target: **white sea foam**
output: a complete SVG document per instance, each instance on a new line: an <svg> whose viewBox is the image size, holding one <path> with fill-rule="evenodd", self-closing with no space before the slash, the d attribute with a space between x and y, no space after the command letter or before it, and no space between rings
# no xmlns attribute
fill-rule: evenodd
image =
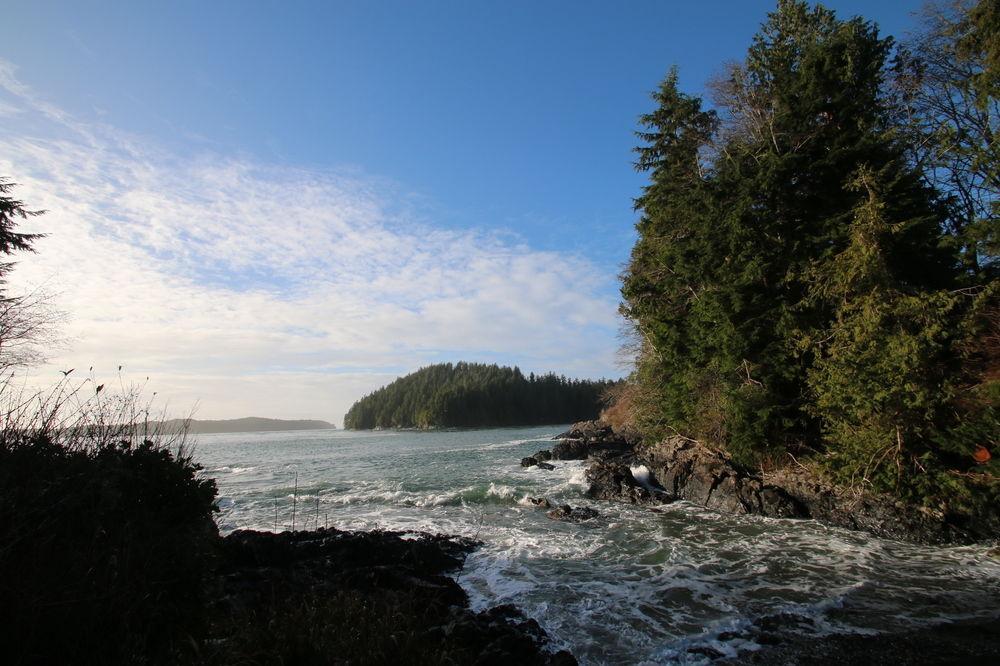
<svg viewBox="0 0 1000 666"><path fill-rule="evenodd" d="M553 471L519 467L517 459L548 443L548 433L534 429L516 433L497 431L397 434L390 440L369 436L353 440L341 434L335 445L317 452L316 440L265 445L265 435L246 436L262 440L256 448L239 441L199 448L206 469L220 487L220 529L287 529L291 526L294 479L298 475L296 526L332 525L342 529L388 529L462 534L484 542L455 575L477 609L509 601L537 620L559 646L569 648L582 663L696 663L703 658L687 649L707 646L726 655L753 648L751 626L761 618L783 612L801 618L807 631L818 634L918 627L930 620L996 612L995 592L1000 586L1000 563L981 547L927 548L881 540L811 522L724 515L684 502L671 503L655 513L643 507L587 500L583 461L554 461ZM529 496L598 510L600 518L579 524L554 521L524 499ZM632 472L641 483L649 483L648 471L638 466Z"/></svg>

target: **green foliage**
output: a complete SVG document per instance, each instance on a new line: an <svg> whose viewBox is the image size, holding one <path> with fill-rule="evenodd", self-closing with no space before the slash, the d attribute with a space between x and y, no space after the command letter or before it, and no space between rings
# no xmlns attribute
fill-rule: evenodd
<svg viewBox="0 0 1000 666"><path fill-rule="evenodd" d="M0 545L0 652L12 663L172 663L201 630L203 617L202 578L210 569L212 550L217 537L213 520L215 483L198 476L198 467L183 455L176 456L151 441L119 441L90 446L66 446L62 433L7 428L0 438Z"/></svg>
<svg viewBox="0 0 1000 666"><path fill-rule="evenodd" d="M635 326L641 346L633 379L641 389L635 418L647 437L677 432L727 449L736 460L750 466L785 455L815 453L838 478L920 499L945 496L969 506L994 491L970 491L973 484L995 487L991 463L976 466L972 456L979 447L996 450L997 408L990 378L973 370L985 358L995 359L997 340L977 346L997 283L983 270L973 275L958 258L969 237L956 238L955 210L914 156L898 99L886 95L892 41L863 19L839 20L831 10L792 0L781 0L755 38L743 64L733 66L714 84L717 112L703 110L701 101L679 91L673 70L653 97L658 109L643 117L637 168L651 177L639 200L638 239L622 281L623 312Z"/></svg>
<svg viewBox="0 0 1000 666"><path fill-rule="evenodd" d="M694 99L677 91L673 72L654 97L660 108L645 117L638 168L650 172L651 183L636 204L642 213L638 240L623 281L624 311L637 325L645 346L638 373L639 381L659 398L643 420L656 435L658 422L726 447L746 464L807 440L819 430L806 408L805 377L813 355L797 341L823 328L832 315L832 303L808 298L817 263L826 260L847 244L851 211L857 198L843 187L862 165L870 165L891 180L893 216L908 220L890 260L914 282L941 280L948 260L937 249L936 216L932 195L903 164L878 96L890 41L880 38L875 27L859 19L839 22L831 11L797 2L782 2L754 40L745 65L733 68L717 86L724 118L722 125Z"/></svg>
<svg viewBox="0 0 1000 666"><path fill-rule="evenodd" d="M813 289L817 297L840 302L824 341L812 344L822 349L809 373L809 384L814 396L811 411L823 420L828 448L828 463L838 476L851 483L864 482L878 489L903 493L913 469L936 464L943 452L971 457L973 447L945 452L933 441L942 423L948 421L948 406L954 402L958 388L956 347L963 295L946 291L915 291L896 279L886 260L887 249L903 226L888 223L877 180L870 170L863 168L853 186L868 196L858 207L852 226L850 244L824 268Z"/></svg>
<svg viewBox="0 0 1000 666"><path fill-rule="evenodd" d="M24 219L42 214L45 211L34 211L26 209L22 201L15 199L10 195L14 186L8 179L0 177L0 255L8 256L16 252L33 251L32 244L42 235L16 232L16 218ZM0 262L0 279L9 270L11 263L7 262Z"/></svg>
<svg viewBox="0 0 1000 666"><path fill-rule="evenodd" d="M350 429L391 428L476 427L554 424L596 418L600 407L601 394L613 383L606 381L571 380L551 374L525 377L519 369L492 365L461 362L431 365L399 379L356 402L345 416L344 427Z"/></svg>

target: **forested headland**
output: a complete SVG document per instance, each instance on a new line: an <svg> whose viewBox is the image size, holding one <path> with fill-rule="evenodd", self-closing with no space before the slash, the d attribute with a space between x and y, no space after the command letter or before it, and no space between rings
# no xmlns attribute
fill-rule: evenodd
<svg viewBox="0 0 1000 666"><path fill-rule="evenodd" d="M638 239L623 278L623 313L634 326L638 360L627 391L627 410L647 439L679 434L725 451L751 469L804 463L853 488L883 491L944 510L995 506L1000 497L997 438L1000 428L1000 300L998 229L1000 194L1000 148L994 139L1000 122L1000 4L992 0L943 4L927 9L920 32L898 43L862 17L843 19L821 5L781 0L758 31L743 61L726 66L708 86L710 100L682 91L674 69L653 94L654 108L642 118L636 167L650 178L636 202Z"/></svg>
<svg viewBox="0 0 1000 666"><path fill-rule="evenodd" d="M569 379L551 374L525 376L519 369L489 364L459 362L430 365L396 380L356 402L344 416L345 429L399 428L485 427L560 424L595 418L600 410L602 396L616 382Z"/></svg>

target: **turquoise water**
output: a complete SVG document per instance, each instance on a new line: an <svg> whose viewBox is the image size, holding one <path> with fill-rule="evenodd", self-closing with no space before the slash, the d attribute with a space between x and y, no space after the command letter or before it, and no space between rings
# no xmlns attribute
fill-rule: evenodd
<svg viewBox="0 0 1000 666"><path fill-rule="evenodd" d="M243 528L274 530L313 528L418 530L471 536L485 542L456 576L477 609L511 602L539 621L557 646L571 650L583 664L698 663L706 658L686 652L690 647L709 646L727 655L751 645L738 638L720 639L720 634L741 629L759 617L788 611L810 618L814 632L867 632L914 627L939 619L1000 615L1000 564L985 547L929 548L882 540L812 522L722 515L682 502L654 511L623 504L588 501L582 461L554 461L555 471L519 467L520 458L551 445L550 437L566 428L549 427L441 432L367 432L313 431L201 435L196 438L195 457L219 485L221 531ZM524 500L528 496L597 509L601 517L579 524L556 522Z"/></svg>

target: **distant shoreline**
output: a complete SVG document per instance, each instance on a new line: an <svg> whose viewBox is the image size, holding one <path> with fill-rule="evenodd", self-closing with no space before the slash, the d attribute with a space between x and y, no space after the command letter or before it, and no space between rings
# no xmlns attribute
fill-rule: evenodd
<svg viewBox="0 0 1000 666"><path fill-rule="evenodd" d="M491 430L506 430L530 428L567 428L573 423L549 423L547 424L525 424L503 425L461 426L404 427L397 427L387 428L383 427L367 428L342 428L346 432L449 432Z"/></svg>
<svg viewBox="0 0 1000 666"><path fill-rule="evenodd" d="M303 430L336 430L336 425L322 420L290 420L255 417L246 417L238 419L216 420L174 419L161 422L159 426L167 430L184 429L190 434L210 434L264 432L294 431Z"/></svg>

